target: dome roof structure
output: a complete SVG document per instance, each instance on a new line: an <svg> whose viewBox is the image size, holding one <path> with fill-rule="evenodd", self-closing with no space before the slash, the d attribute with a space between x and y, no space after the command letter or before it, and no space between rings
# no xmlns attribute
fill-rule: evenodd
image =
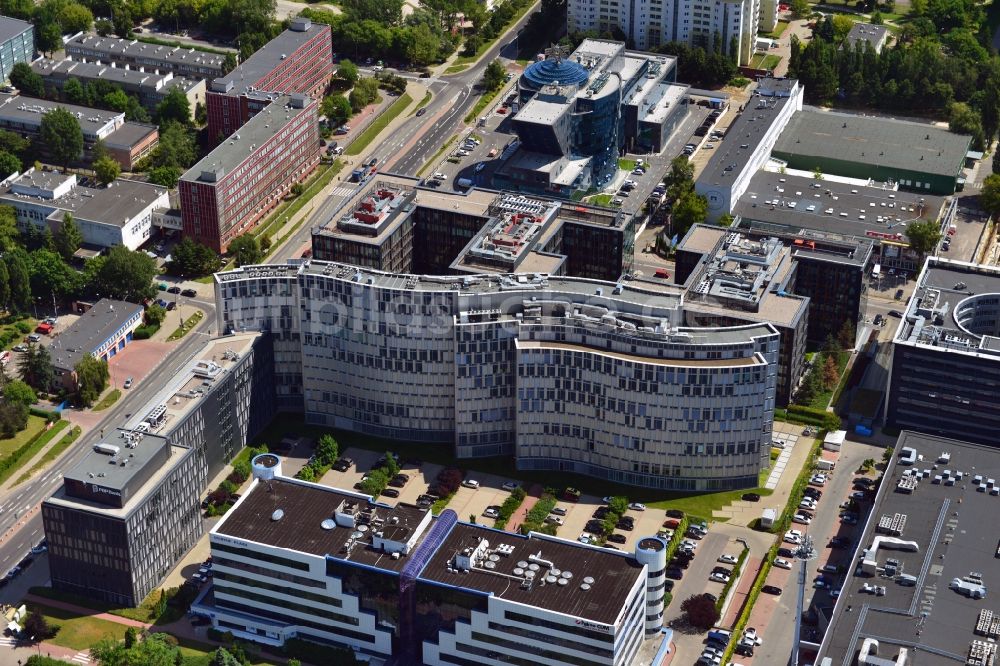
<svg viewBox="0 0 1000 666"><path fill-rule="evenodd" d="M589 77L589 71L579 63L567 59L548 58L548 59L530 64L524 71L523 76L531 86L536 88L555 83L562 85L578 85L587 81Z"/></svg>

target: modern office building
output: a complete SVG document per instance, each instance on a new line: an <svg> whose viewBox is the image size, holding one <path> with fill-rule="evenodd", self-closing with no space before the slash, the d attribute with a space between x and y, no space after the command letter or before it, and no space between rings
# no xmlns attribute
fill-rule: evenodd
<svg viewBox="0 0 1000 666"><path fill-rule="evenodd" d="M587 39L570 56L554 55L529 65L518 80L519 109L513 118L513 126L521 144L494 176L494 183L503 189L551 194L568 198L576 191L606 184L616 172L620 151L661 150L667 138L686 115L688 107L682 102L688 86L676 84L676 58L626 50L623 42Z"/></svg>
<svg viewBox="0 0 1000 666"><path fill-rule="evenodd" d="M225 75L225 56L189 48L159 45L111 37L102 37L95 34L78 34L64 44L64 49L67 57L75 61L109 64L113 63L139 71L164 74L168 73L194 79L207 79Z"/></svg>
<svg viewBox="0 0 1000 666"><path fill-rule="evenodd" d="M830 334L836 337L846 320L859 330L867 308L868 271L872 263L873 247L871 240L802 231L793 233L786 229L738 228L735 240L732 229L703 225L694 225L676 247L674 282L688 287L688 303L692 305L702 297L697 292L697 284L689 283L690 275L705 264L709 257L727 257L726 250L744 239L752 243L760 242L773 247L772 239L785 245L792 265L790 272L777 288L785 293L808 298L808 318L807 341L814 350L820 348ZM736 271L736 263L731 263L729 268ZM783 364L791 360L783 358Z"/></svg>
<svg viewBox="0 0 1000 666"><path fill-rule="evenodd" d="M447 274L532 272L616 281L633 270L635 222L631 214L599 207L547 198L475 189L467 193L448 192L419 186L419 179L384 175L371 180L344 201L325 226L313 228L313 257L398 273Z"/></svg>
<svg viewBox="0 0 1000 666"><path fill-rule="evenodd" d="M30 226L55 233L61 225L67 213L71 214L82 235L83 245L93 249L102 249L120 244L134 251L151 237L153 216L169 208L169 194L167 188L134 180L117 179L105 187L89 187L79 184L76 175L52 171L40 171L30 168L21 175L13 175L0 183L0 203L14 209L19 228L23 230Z"/></svg>
<svg viewBox="0 0 1000 666"><path fill-rule="evenodd" d="M176 89L182 91L189 103L193 122L197 106L205 104L206 85L204 80L177 76L170 72L160 73L122 66L118 67L116 62L107 63L75 61L70 59L58 60L39 58L31 63L32 70L43 78L48 89L54 92L61 92L67 81L74 78L84 85L98 81L110 82L129 94L136 97L145 109L151 113L155 112L157 107L170 92Z"/></svg>
<svg viewBox="0 0 1000 666"><path fill-rule="evenodd" d="M18 19L0 15L0 80L7 80L10 75L15 64L20 62L29 63L34 59L35 50L34 43L34 27L31 23Z"/></svg>
<svg viewBox="0 0 1000 666"><path fill-rule="evenodd" d="M126 121L124 113L60 103L53 101L10 94L0 93L0 127L32 138L39 134L43 116L53 109L60 108L67 110L76 117L83 133L85 154L88 155L98 140L117 146L113 155L126 169L133 167L133 161L151 152L158 142L157 127Z"/></svg>
<svg viewBox="0 0 1000 666"><path fill-rule="evenodd" d="M785 162L789 168L853 178L896 183L900 188L934 195L950 195L956 191L971 143L971 136L953 133L932 124L906 121L890 118L806 109L801 110L792 117L786 129L774 144L772 156Z"/></svg>
<svg viewBox="0 0 1000 666"><path fill-rule="evenodd" d="M762 170L754 174L731 212L740 219L739 226L761 233L804 234L811 238L844 237L874 243L873 263L878 263L882 269L919 270L922 257L911 249L904 232L909 223L923 219L938 220L945 209L945 199L927 194L902 190L894 183L878 183L799 171Z"/></svg>
<svg viewBox="0 0 1000 666"><path fill-rule="evenodd" d="M163 387L146 406L100 440L78 465L64 476L63 485L41 505L53 587L119 606L138 606L204 533L198 503L207 483L274 416L272 355L269 336L238 335L211 342L202 353Z"/></svg>
<svg viewBox="0 0 1000 666"><path fill-rule="evenodd" d="M632 663L643 642L648 607L656 620L658 595L663 596L662 571L654 571L644 549L641 556L532 533L522 536L459 521L451 509L434 518L429 511L402 503L392 506L374 502L369 497L266 472L210 533L214 577L210 590L192 604L192 611L210 618L216 629L275 646L293 638L348 647L362 654L431 666L487 664L586 664L620 666Z"/></svg>
<svg viewBox="0 0 1000 666"><path fill-rule="evenodd" d="M1000 333L998 311L1000 307L1000 270L994 267L930 257L917 279L917 284L895 334L886 407L886 422L890 426L994 445L1000 422Z"/></svg>
<svg viewBox="0 0 1000 666"><path fill-rule="evenodd" d="M298 93L320 100L333 75L332 44L329 25L313 24L308 18L296 17L291 20L289 27L229 73L212 81L209 88L207 105L209 138L214 142L229 136L279 96Z"/></svg>
<svg viewBox="0 0 1000 666"><path fill-rule="evenodd" d="M234 134L187 171L180 179L179 186L184 235L222 253L234 238L252 228L272 209L279 204L294 184L304 179L319 164L320 150L317 117L317 102L303 95L279 96Z"/></svg>
<svg viewBox="0 0 1000 666"><path fill-rule="evenodd" d="M1000 477L1000 460L993 441L987 446L904 430L895 443L894 453L882 475L867 523L856 528L858 556L848 567L842 586L839 577L832 584L841 591L832 609L825 608L819 634L808 648L816 655L807 659L813 664L857 664L861 666L939 666L995 663L1000 626L989 591L993 589L993 577L986 573L996 564L997 534L984 526L992 525L997 510L998 494L995 479Z"/></svg>
<svg viewBox="0 0 1000 666"><path fill-rule="evenodd" d="M683 307L681 297L625 284L531 273L423 276L379 272L348 265L314 261L298 266L250 266L216 275L219 331L270 331L275 338L277 389L281 406L304 410L307 422L389 438L453 446L458 457L514 455L520 469L561 469L633 485L667 489L706 490L752 486L767 454L778 372L779 331L768 322L688 328L682 323L693 314Z"/></svg>
<svg viewBox="0 0 1000 666"><path fill-rule="evenodd" d="M736 56L738 65L747 65L753 53L757 32L773 30L777 18L777 2L772 0L642 0L627 2L623 0L569 0L567 11L567 26L569 32L623 33L636 49L647 50L669 42L679 42L708 49L720 48L724 53Z"/></svg>
<svg viewBox="0 0 1000 666"><path fill-rule="evenodd" d="M686 255L701 254L684 282L684 320L687 325L695 327L727 326L769 323L781 333L781 345L777 370L776 401L780 406L789 402L802 374L806 346L810 299L794 294L791 286L794 282L795 270L791 249L774 237L752 237L719 227L699 225L693 227L678 246L678 252Z"/></svg>

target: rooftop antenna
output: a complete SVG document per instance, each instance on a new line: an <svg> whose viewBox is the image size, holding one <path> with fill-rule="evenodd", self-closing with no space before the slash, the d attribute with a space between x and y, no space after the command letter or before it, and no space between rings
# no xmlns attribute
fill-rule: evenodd
<svg viewBox="0 0 1000 666"><path fill-rule="evenodd" d="M559 45L557 44L545 49L544 53L547 59L554 58L558 65L570 52L569 46L565 45Z"/></svg>
<svg viewBox="0 0 1000 666"><path fill-rule="evenodd" d="M798 666L800 662L800 653L799 648L801 636L801 629L804 601L805 588L807 576L806 572L809 561L815 559L817 555L811 535L806 534L795 552L796 557L800 562L797 590L797 612L794 630L793 649L790 655L789 666Z"/></svg>

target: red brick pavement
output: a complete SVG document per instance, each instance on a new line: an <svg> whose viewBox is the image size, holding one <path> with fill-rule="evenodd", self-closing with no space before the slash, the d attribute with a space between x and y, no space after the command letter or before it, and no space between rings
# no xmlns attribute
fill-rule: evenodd
<svg viewBox="0 0 1000 666"><path fill-rule="evenodd" d="M529 490L527 496L519 509L514 514L508 522L506 528L507 532L517 533L525 520L529 511L534 507L544 490L542 486L535 484Z"/></svg>
<svg viewBox="0 0 1000 666"><path fill-rule="evenodd" d="M759 558L748 557L745 563L744 569L735 588L731 593L731 598L724 618L720 625L726 627L732 627L736 622L741 612L762 564Z"/></svg>

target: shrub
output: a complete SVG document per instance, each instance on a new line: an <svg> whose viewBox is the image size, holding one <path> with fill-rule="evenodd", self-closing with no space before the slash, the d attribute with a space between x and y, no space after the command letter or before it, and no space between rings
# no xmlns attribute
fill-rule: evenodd
<svg viewBox="0 0 1000 666"><path fill-rule="evenodd" d="M499 511L499 516L496 520L495 525L496 529L503 529L513 514L521 505L526 497L526 491L522 488L518 486L502 504Z"/></svg>
<svg viewBox="0 0 1000 666"><path fill-rule="evenodd" d="M531 531L544 531L545 525L544 521L554 507L557 503L556 497L548 493L544 493L529 512L524 522L520 527L521 534L527 534Z"/></svg>
<svg viewBox="0 0 1000 666"><path fill-rule="evenodd" d="M720 614L714 602L701 594L689 596L682 604L680 609L685 613L688 624L701 630L706 631L716 624L720 618Z"/></svg>
<svg viewBox="0 0 1000 666"><path fill-rule="evenodd" d="M24 321L19 321L15 323L15 327L20 334L27 334L31 332L32 328L28 322Z"/></svg>

